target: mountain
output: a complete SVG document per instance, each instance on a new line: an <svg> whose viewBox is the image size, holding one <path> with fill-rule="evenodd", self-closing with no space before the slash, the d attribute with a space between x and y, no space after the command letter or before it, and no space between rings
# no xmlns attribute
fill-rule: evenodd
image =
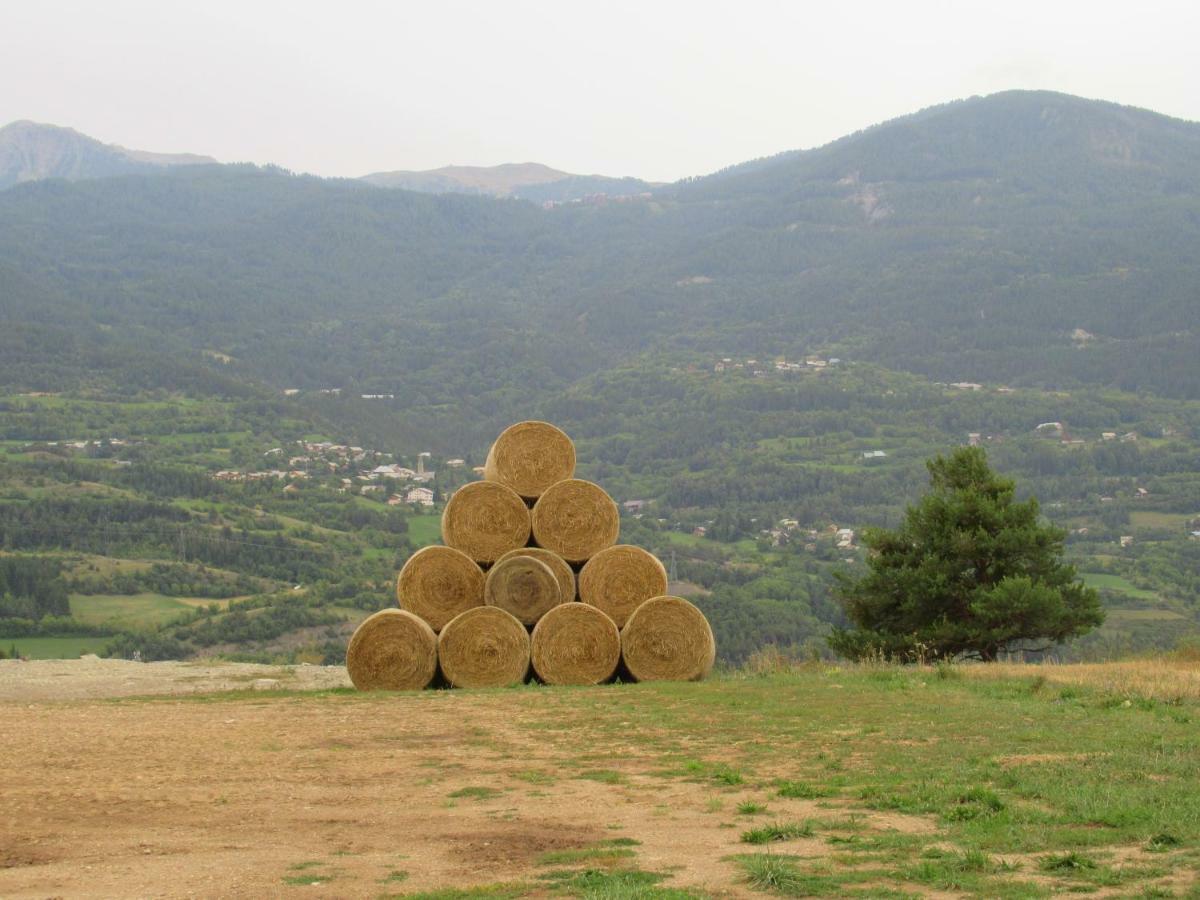
<svg viewBox="0 0 1200 900"><path fill-rule="evenodd" d="M1140 110L1046 92L1011 92L946 104L851 135L820 149L789 153L605 207L569 204L545 210L507 198L378 190L360 181L319 179L242 166L170 168L166 176L23 185L0 196L0 317L12 330L63 329L84 345L128 339L169 352L205 349L222 354L241 375L280 385L362 387L363 392L403 393L413 406L458 402L520 405L518 393L541 395L646 352L770 356L821 351L946 381L995 381L1047 386L1110 385L1179 397L1200 396L1200 258L1200 126ZM6 374L33 390L45 358Z"/></svg>
<svg viewBox="0 0 1200 900"><path fill-rule="evenodd" d="M594 175L574 175L537 163L520 163L487 167L451 166L425 171L396 171L375 173L363 176L361 180L378 187L397 188L426 193L458 193L527 199L536 202L567 202L593 195L626 196L649 191L658 185L631 178L616 178Z"/></svg>
<svg viewBox="0 0 1200 900"><path fill-rule="evenodd" d="M17 121L0 128L0 190L17 183L53 178L76 180L147 172L178 166L216 163L212 158L190 154L163 154L129 149L97 141L72 129L26 121Z"/></svg>

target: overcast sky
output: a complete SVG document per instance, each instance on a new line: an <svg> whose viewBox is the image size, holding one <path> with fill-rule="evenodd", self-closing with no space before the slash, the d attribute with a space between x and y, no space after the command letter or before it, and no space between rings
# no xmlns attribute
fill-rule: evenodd
<svg viewBox="0 0 1200 900"><path fill-rule="evenodd" d="M381 170L537 161L570 171L672 180L788 149L816 146L868 125L946 100L1014 88L1045 88L1145 107L1200 121L1200 3L1035 0L842 2L569 2L306 2L127 0L0 0L0 124L19 118L70 126L99 139L137 149L207 153L223 161L273 162L298 171L350 177Z"/></svg>

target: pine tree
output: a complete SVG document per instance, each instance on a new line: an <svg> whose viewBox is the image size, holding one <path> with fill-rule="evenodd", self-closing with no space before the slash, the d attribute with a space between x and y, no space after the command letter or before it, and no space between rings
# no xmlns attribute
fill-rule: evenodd
<svg viewBox="0 0 1200 900"><path fill-rule="evenodd" d="M857 580L842 576L838 594L855 629L837 629L828 641L835 651L855 659L878 653L896 659L968 657L991 661L1004 651L1025 648L1032 641L1059 643L1099 625L1104 620L1096 592L1078 581L1074 567L1061 561L1065 531L1040 521L1037 498L1016 503L1014 482L991 471L982 448L965 447L927 462L932 488L916 505L908 508L903 524L896 530L868 529L864 537L869 572Z"/></svg>

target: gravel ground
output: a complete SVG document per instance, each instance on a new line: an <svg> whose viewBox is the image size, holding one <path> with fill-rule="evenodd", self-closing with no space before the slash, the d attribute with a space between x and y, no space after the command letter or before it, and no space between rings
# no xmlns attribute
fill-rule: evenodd
<svg viewBox="0 0 1200 900"><path fill-rule="evenodd" d="M95 699L150 695L177 695L241 689L278 690L309 690L352 686L344 666L279 666L211 661L170 661L146 663L86 656L70 660L0 660L0 702Z"/></svg>

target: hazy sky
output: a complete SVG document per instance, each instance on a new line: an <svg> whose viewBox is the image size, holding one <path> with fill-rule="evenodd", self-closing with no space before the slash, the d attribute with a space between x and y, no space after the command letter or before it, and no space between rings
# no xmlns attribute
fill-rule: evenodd
<svg viewBox="0 0 1200 900"><path fill-rule="evenodd" d="M1151 108L1178 117L1200 120L1200 3L1027 0L755 2L511 2L232 2L0 0L0 124L19 118L71 126L101 140L144 150L203 152L224 161L270 162L316 174L354 176L379 170L534 160L571 171L671 180L788 149L814 146L876 122L951 99L1012 88L1045 88Z"/></svg>

